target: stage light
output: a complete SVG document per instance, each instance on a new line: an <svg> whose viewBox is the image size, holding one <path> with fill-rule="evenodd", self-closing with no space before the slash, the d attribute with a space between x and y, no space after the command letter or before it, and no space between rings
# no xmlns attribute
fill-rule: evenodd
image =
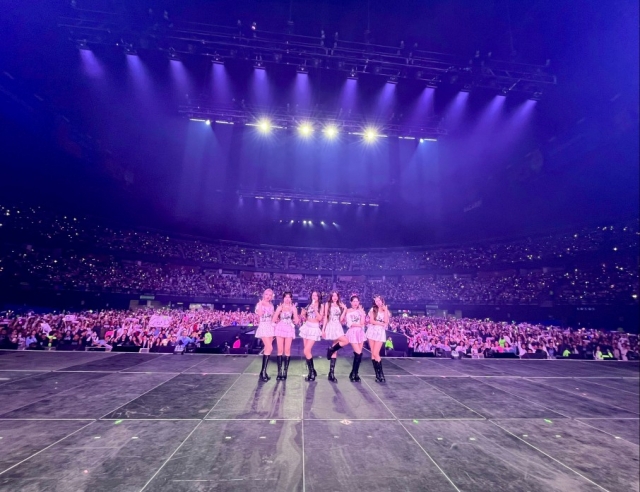
<svg viewBox="0 0 640 492"><path fill-rule="evenodd" d="M258 123L258 127L261 133L267 133L270 131L271 127L271 123L268 119L264 118L266 119L261 119Z"/></svg>
<svg viewBox="0 0 640 492"><path fill-rule="evenodd" d="M370 143L374 142L377 136L377 131L373 128L366 128L364 132L364 140L369 143Z"/></svg>
<svg viewBox="0 0 640 492"><path fill-rule="evenodd" d="M307 223L307 221L305 220L303 220L303 224L306 225Z"/></svg>
<svg viewBox="0 0 640 492"><path fill-rule="evenodd" d="M324 221L319 222L322 223L320 224L324 226L325 224L325 222Z"/></svg>
<svg viewBox="0 0 640 492"><path fill-rule="evenodd" d="M211 125L211 122L208 118L205 122L205 124L209 126Z"/></svg>
<svg viewBox="0 0 640 492"><path fill-rule="evenodd" d="M327 138L332 139L336 137L338 133L338 128L334 125L327 125L324 129L324 134L325 134Z"/></svg>
<svg viewBox="0 0 640 492"><path fill-rule="evenodd" d="M303 136L306 137L310 136L313 132L313 128L311 124L306 122L301 124L298 128L299 133Z"/></svg>

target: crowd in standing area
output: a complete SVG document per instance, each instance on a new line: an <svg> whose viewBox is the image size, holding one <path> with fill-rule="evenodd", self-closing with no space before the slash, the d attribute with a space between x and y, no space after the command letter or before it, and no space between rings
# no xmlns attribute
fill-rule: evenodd
<svg viewBox="0 0 640 492"><path fill-rule="evenodd" d="M224 311L205 309L190 311L146 308L134 311L126 310L114 310L50 313L23 313L5 312L0 318L0 349L37 349L54 348L64 345L79 349L102 346L111 348L117 345L154 349L209 342L215 337L214 327L231 325L256 326L258 321L257 315L250 311ZM572 329L523 323L511 323L451 317L441 318L426 316L391 316L389 330L403 334L408 338L409 353L431 353L448 357L491 357L497 354L510 353L522 358L556 358L573 356L590 359L638 360L638 335L589 329Z"/></svg>
<svg viewBox="0 0 640 492"><path fill-rule="evenodd" d="M573 329L526 323L512 323L451 317L443 318L424 316L392 317L391 329L408 336L410 352L423 353L443 353L447 356L451 354L462 357L491 357L497 354L510 353L521 358L550 358L573 357L592 359L638 360L639 347L637 335L591 329Z"/></svg>

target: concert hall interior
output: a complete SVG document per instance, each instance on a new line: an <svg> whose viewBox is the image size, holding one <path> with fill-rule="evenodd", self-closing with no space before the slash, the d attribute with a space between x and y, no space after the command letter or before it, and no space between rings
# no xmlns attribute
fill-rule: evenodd
<svg viewBox="0 0 640 492"><path fill-rule="evenodd" d="M638 478L640 398L639 393L640 24L638 1L592 2L581 0L339 0L3 0L0 15L0 491L418 490L453 491L640 491Z"/></svg>

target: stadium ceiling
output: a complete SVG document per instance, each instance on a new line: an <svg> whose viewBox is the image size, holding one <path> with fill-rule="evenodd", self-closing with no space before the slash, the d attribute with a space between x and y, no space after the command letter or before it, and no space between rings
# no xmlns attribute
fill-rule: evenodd
<svg viewBox="0 0 640 492"><path fill-rule="evenodd" d="M89 10L74 8L72 3L70 15L59 19L59 27L68 31L71 40L81 48L89 48L93 45L109 45L121 47L127 54L135 54L140 50L162 50L170 58L178 58L182 55L196 55L209 57L215 62L223 62L228 59L238 59L250 61L257 67L273 64L295 65L298 71L325 69L347 72L352 79L364 73L378 75L393 83L401 79L421 80L429 87L448 85L460 86L461 90L471 90L477 87L492 89L507 94L512 92L521 93L532 99L539 99L546 90L556 84L556 78L547 65L535 65L492 59L491 54L481 55L478 51L469 59L451 55L421 50L407 46L392 47L360 42L347 41L323 32L317 37L273 32L259 31L255 22L250 26L222 26L170 20L167 13L159 17L149 13L136 17L122 13Z"/></svg>

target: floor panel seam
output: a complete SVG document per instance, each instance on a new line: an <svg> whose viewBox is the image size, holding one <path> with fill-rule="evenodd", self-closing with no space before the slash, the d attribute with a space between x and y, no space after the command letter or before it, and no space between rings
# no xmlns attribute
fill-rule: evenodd
<svg viewBox="0 0 640 492"><path fill-rule="evenodd" d="M204 421L205 420L200 420L194 427L191 431L185 438L161 465L140 490L140 492L143 492L154 479L160 472L164 467L190 438Z"/></svg>
<svg viewBox="0 0 640 492"><path fill-rule="evenodd" d="M511 392L506 389L498 388L486 382L482 381L480 382L490 387L504 392L514 397L525 401L534 406L543 408L554 413L562 416L568 419L573 419L573 417L567 415L557 410L555 410L542 404L532 401L528 399L515 394Z"/></svg>
<svg viewBox="0 0 640 492"><path fill-rule="evenodd" d="M0 472L0 476L23 463L27 461L50 448L55 445L61 442L71 436L77 433L96 422L95 418L89 422L85 425L74 431L68 434L60 439L40 450L26 458L22 460L8 468Z"/></svg>
<svg viewBox="0 0 640 492"><path fill-rule="evenodd" d="M621 436L616 436L616 435L599 428L593 426L588 424L589 423L584 422L579 419L575 419L576 422L603 433L615 438L623 440L633 445L633 446L637 446L639 445L630 441L626 438ZM615 419L607 419L610 420L617 420Z"/></svg>
<svg viewBox="0 0 640 492"><path fill-rule="evenodd" d="M167 383L176 378L180 374L176 374L168 379L156 385L148 390L137 396L125 403L120 405L114 409L108 412L98 419L103 420L108 415L130 404L134 401L161 386Z"/></svg>
<svg viewBox="0 0 640 492"><path fill-rule="evenodd" d="M362 380L376 396L387 410L394 418L397 423L405 430L410 437L423 452L434 465L451 484L457 492L461 492L452 480L437 463L426 450L406 428L402 423L386 404L382 399L364 379Z"/></svg>
<svg viewBox="0 0 640 492"><path fill-rule="evenodd" d="M625 409L611 403L605 403L586 395L576 395L570 391L565 389L556 387L554 389L564 393L568 395L575 396L581 398L585 398L589 400L600 404L609 406L625 412L635 414L640 417L640 413L630 410ZM524 378L527 380L530 378Z"/></svg>
<svg viewBox="0 0 640 492"><path fill-rule="evenodd" d="M493 421L490 421L491 423L527 445L528 446L564 467L569 470L601 489L607 492L611 492L609 490L603 487L559 460L530 443L523 439L519 436L513 433L501 426L497 423Z"/></svg>

